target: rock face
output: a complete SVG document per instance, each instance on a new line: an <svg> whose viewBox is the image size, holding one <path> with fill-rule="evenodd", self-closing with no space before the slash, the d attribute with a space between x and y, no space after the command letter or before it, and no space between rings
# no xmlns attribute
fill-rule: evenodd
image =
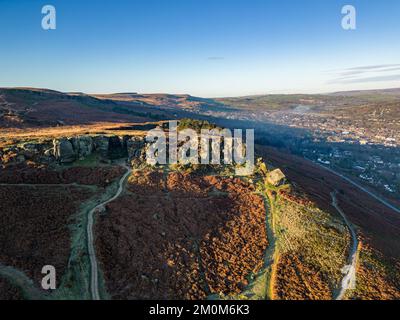
<svg viewBox="0 0 400 320"><path fill-rule="evenodd" d="M70 163L76 160L77 158L77 152L75 152L73 145L70 140L69 140L65 138L61 138L63 139L55 140L53 141L54 147L54 154L57 160L61 163Z"/></svg>
<svg viewBox="0 0 400 320"><path fill-rule="evenodd" d="M75 152L76 153L78 158L80 159L84 158L88 156L93 153L94 147L93 141L92 137L88 136L79 136L81 137L72 138L71 141L72 144Z"/></svg>
<svg viewBox="0 0 400 320"><path fill-rule="evenodd" d="M141 161L145 160L145 150L146 144L143 138L136 137L102 136L94 136L85 135L69 138L60 138L52 140L45 140L38 142L31 142L13 146L8 148L0 149L0 164L5 163L14 164L23 162L27 160L32 160L41 163L50 163L56 161L62 164L71 163L79 159L83 159L95 152L99 153L103 158L114 159L127 158L131 161L133 159L137 159Z"/></svg>
<svg viewBox="0 0 400 320"><path fill-rule="evenodd" d="M142 138L130 137L126 142L129 160L135 159L144 160L145 154L145 142Z"/></svg>
<svg viewBox="0 0 400 320"><path fill-rule="evenodd" d="M56 160L62 163L70 163L78 159L83 159L98 150L103 157L107 156L109 145L109 138L104 136L96 137L94 138L90 136L80 136L67 139L67 138L58 139L53 141L54 149L54 153Z"/></svg>
<svg viewBox="0 0 400 320"><path fill-rule="evenodd" d="M267 174L266 179L267 183L272 184L270 185L278 186L284 183L286 179L286 178L283 172L279 169L275 169Z"/></svg>
<svg viewBox="0 0 400 320"><path fill-rule="evenodd" d="M55 142L55 149L56 151L60 150L62 152L55 152L56 159L62 163L66 163L74 161L77 159L83 159L95 152L99 152L102 157L114 159L125 157L127 152L125 140L117 136L99 136L95 137L87 136L80 136L68 139L62 139Z"/></svg>
<svg viewBox="0 0 400 320"><path fill-rule="evenodd" d="M121 139L117 136L110 136L108 142L108 150L107 155L109 159L116 159L123 158L128 156L127 151L126 143L126 139L124 138Z"/></svg>
<svg viewBox="0 0 400 320"><path fill-rule="evenodd" d="M109 144L109 140L108 137L104 136L97 136L93 138L94 144L94 148L104 157L106 157L108 153Z"/></svg>

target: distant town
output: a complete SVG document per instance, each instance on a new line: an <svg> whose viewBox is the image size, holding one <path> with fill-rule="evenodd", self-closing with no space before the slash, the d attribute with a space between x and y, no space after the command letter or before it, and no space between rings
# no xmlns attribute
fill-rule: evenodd
<svg viewBox="0 0 400 320"><path fill-rule="evenodd" d="M253 121L258 123L258 130L262 129L266 133L259 135L261 142L286 149L347 176L390 198L400 198L400 122L396 114L398 107L397 103L375 104L361 104L356 102L354 106L343 105L335 106L330 106L316 100L309 100L313 105L300 104L286 106L277 110L271 110L265 111L260 108L253 110L247 110L241 105L237 112L219 110L215 112L208 109L204 114L232 120Z"/></svg>

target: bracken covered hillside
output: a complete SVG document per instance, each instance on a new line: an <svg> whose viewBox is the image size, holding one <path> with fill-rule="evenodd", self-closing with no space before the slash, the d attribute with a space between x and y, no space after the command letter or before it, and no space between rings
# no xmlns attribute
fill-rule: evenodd
<svg viewBox="0 0 400 320"><path fill-rule="evenodd" d="M132 132L100 134L61 135L52 139L48 136L26 138L16 137L17 141L0 147L0 299L93 299L92 271L98 270L98 294L103 299L269 299L324 300L340 298L349 299L398 299L399 295L398 217L366 196L361 197L357 190L302 159L290 159L271 148L257 148L257 154L261 155L251 176L238 176L235 165L202 166L198 165L148 165L144 158L149 146L135 128ZM48 293L40 288L41 268L49 263L57 268L57 290ZM350 265L354 266L356 285L348 287L342 284ZM185 120L184 127L193 125L197 129L211 124ZM88 255L92 245L95 253Z"/></svg>
<svg viewBox="0 0 400 320"><path fill-rule="evenodd" d="M238 179L223 178L212 176L199 176L174 172L165 174L158 171L136 171L129 180L126 194L106 208L108 213L100 218L96 230L98 252L105 275L107 289L113 298L122 299L203 299L212 294L239 294L249 283L249 276L258 272L263 265L263 257L268 244L265 226L265 210L262 198L255 194L252 186Z"/></svg>

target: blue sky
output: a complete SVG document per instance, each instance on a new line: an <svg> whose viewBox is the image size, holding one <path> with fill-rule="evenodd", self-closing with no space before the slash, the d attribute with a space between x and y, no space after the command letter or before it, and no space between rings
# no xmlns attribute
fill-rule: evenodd
<svg viewBox="0 0 400 320"><path fill-rule="evenodd" d="M63 91L101 92L186 93L207 97L272 93L325 92L341 90L400 87L400 1L396 0L278 0L133 0L127 1L79 0L0 0L0 86L24 86L43 87ZM41 7L47 4L54 5L57 11L57 30L44 31L41 27ZM357 30L346 31L341 28L341 8L348 3L357 8Z"/></svg>

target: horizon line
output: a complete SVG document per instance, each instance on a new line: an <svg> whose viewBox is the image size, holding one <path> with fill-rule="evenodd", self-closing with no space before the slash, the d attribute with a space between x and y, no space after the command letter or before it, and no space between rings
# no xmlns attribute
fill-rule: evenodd
<svg viewBox="0 0 400 320"><path fill-rule="evenodd" d="M29 90L46 91L59 93L66 94L82 94L90 96L103 95L119 95L123 94L142 95L164 95L189 96L201 98L206 99L222 99L235 98L258 97L264 96L285 95L326 95L342 93L363 92L379 91L396 90L400 90L400 86L395 87L391 87L376 89L361 89L341 90L337 91L316 93L316 92L303 93L299 92L289 93L284 93L284 91L281 93L262 93L252 94L233 96L218 96L212 97L193 95L189 93L178 93L156 92L148 93L135 91L125 92L105 92L89 93L82 91L63 91L47 88L40 87L18 86L13 87L0 87L0 90L8 90L12 89L17 90Z"/></svg>

